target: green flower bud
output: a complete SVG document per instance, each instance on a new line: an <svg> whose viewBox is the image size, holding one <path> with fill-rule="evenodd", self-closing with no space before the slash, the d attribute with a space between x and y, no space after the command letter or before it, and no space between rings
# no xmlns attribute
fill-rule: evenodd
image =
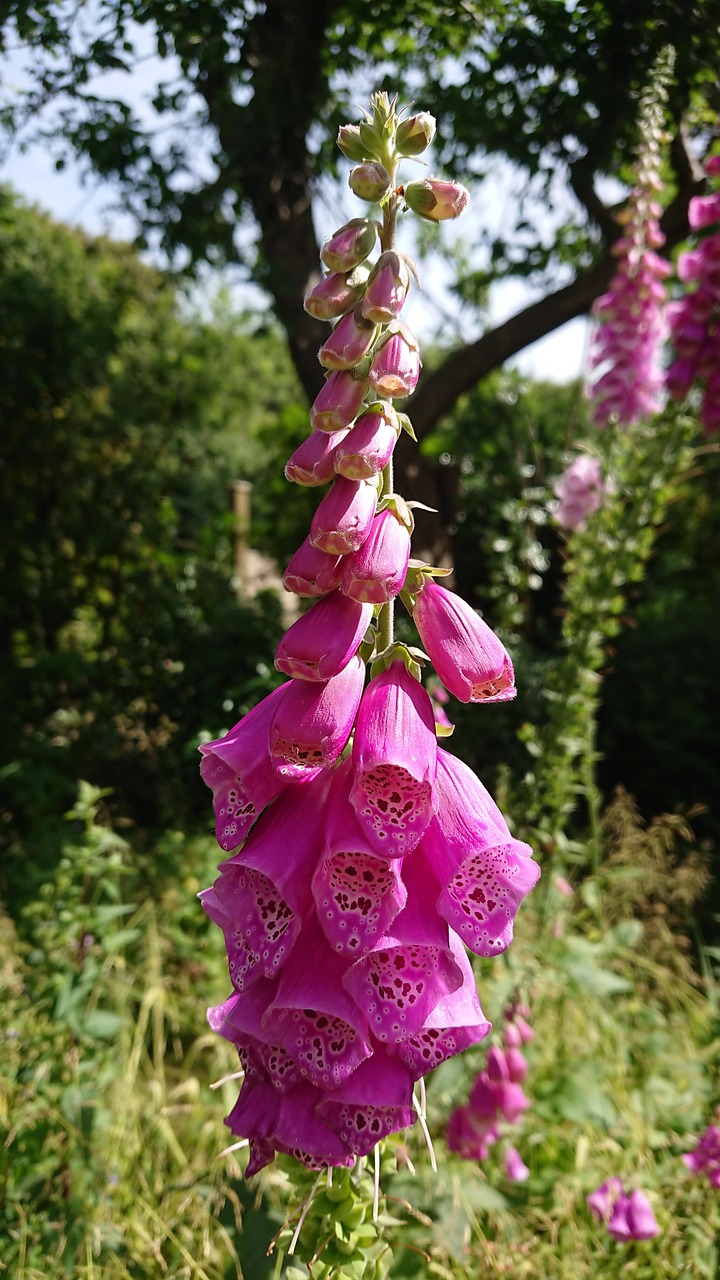
<svg viewBox="0 0 720 1280"><path fill-rule="evenodd" d="M427 112L421 112L402 121L398 127L396 135L396 149L403 156L415 156L422 153L430 144L435 136L436 126L435 118Z"/></svg>
<svg viewBox="0 0 720 1280"><path fill-rule="evenodd" d="M381 201L391 188L391 177L384 165L377 161L369 161L356 166L351 170L348 181L350 187L354 194L361 199L372 202Z"/></svg>
<svg viewBox="0 0 720 1280"><path fill-rule="evenodd" d="M431 177L414 181L406 185L404 189L405 202L414 212L429 220L438 221L457 218L465 209L469 200L469 193L465 187L458 183Z"/></svg>
<svg viewBox="0 0 720 1280"><path fill-rule="evenodd" d="M355 125L345 125L340 127L337 139L337 145L346 158L354 162L367 158L368 153L360 138L360 129Z"/></svg>

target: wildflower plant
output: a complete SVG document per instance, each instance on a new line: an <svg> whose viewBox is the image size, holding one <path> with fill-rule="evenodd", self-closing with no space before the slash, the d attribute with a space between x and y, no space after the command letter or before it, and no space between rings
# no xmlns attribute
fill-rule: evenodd
<svg viewBox="0 0 720 1280"><path fill-rule="evenodd" d="M423 1119L425 1073L488 1034L467 951L493 957L510 945L517 908L540 874L529 847L512 837L504 817L472 770L438 744L443 727L421 677L429 660L445 687L466 703L500 702L515 696L513 665L501 642L467 604L434 580L442 571L410 558L414 505L394 490L392 453L401 430L415 437L409 419L396 404L413 392L421 372L419 345L400 317L416 268L395 244L399 216L408 211L435 222L458 216L468 203L464 187L430 177L399 186L399 162L425 150L436 126L428 114L403 115L385 93L377 93L361 124L341 127L337 144L351 161L350 188L376 210L340 226L320 251L326 273L305 295L306 310L336 324L318 355L327 377L310 410L311 433L287 464L286 476L296 484L329 487L317 506L308 536L284 572L285 587L314 602L289 628L277 648L274 665L289 679L219 740L202 745L201 775L213 791L217 839L227 857L213 886L200 894L204 908L225 934L232 994L208 1014L212 1028L238 1049L242 1088L226 1123L249 1155L245 1174L254 1175L281 1153L318 1172L296 1230L278 1246L293 1253L320 1179L361 1195L362 1163L386 1136ZM337 1232L313 1268L349 1264L375 1241L372 1225L361 1238ZM399 596L413 618L427 653L394 640L394 602ZM331 1169L352 1170L333 1184Z"/></svg>

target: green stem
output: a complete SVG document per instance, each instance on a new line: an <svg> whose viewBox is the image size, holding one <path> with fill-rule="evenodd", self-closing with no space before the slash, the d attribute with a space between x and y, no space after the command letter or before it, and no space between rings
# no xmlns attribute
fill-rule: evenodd
<svg viewBox="0 0 720 1280"><path fill-rule="evenodd" d="M380 246L382 252L393 249L395 245L398 212L400 201L394 190L396 179L396 165L389 166L393 188L383 209L383 223L380 235ZM376 651L380 653L387 649L394 642L394 599L382 606L379 614ZM382 495L392 494L394 481L393 461L392 455L382 473Z"/></svg>

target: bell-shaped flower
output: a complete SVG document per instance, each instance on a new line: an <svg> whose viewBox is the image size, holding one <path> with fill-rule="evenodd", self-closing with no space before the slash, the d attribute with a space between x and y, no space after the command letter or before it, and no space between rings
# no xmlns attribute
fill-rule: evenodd
<svg viewBox="0 0 720 1280"><path fill-rule="evenodd" d="M462 974L462 983L455 991L441 998L426 1018L420 1031L404 1040L389 1045L389 1050L403 1061L416 1079L425 1075L448 1058L480 1042L491 1031L491 1025L486 1019L480 1006L474 974L463 946L458 936L451 930L448 935L454 959Z"/></svg>
<svg viewBox="0 0 720 1280"><path fill-rule="evenodd" d="M363 545L353 553L344 557L341 572L341 585L344 593L354 599L380 605L396 597L404 585L411 549L410 534L406 525L389 507L376 515Z"/></svg>
<svg viewBox="0 0 720 1280"><path fill-rule="evenodd" d="M321 773L314 781L293 785L264 813L238 855L221 864L221 874L212 887L199 895L202 905L209 917L222 928L225 937L230 978L236 990L241 992L261 977L274 978L282 968L296 941L302 924L311 906L310 882L323 838L323 813L330 777Z"/></svg>
<svg viewBox="0 0 720 1280"><path fill-rule="evenodd" d="M277 669L295 678L312 681L327 681L339 673L356 653L373 616L373 606L352 600L339 591L335 591L319 600L290 627L281 640L276 650L275 663Z"/></svg>
<svg viewBox="0 0 720 1280"><path fill-rule="evenodd" d="M315 430L299 445L285 466L285 475L288 480L306 486L317 486L325 484L334 478L336 452L339 445L348 433L346 429L330 432Z"/></svg>
<svg viewBox="0 0 720 1280"><path fill-rule="evenodd" d="M203 757L200 767L201 778L212 789L217 842L226 853L240 844L266 805L278 795L284 784L275 772L270 761L268 742L269 725L282 690L278 689L266 697L222 738L201 745L199 749Z"/></svg>
<svg viewBox="0 0 720 1280"><path fill-rule="evenodd" d="M342 572L342 563L340 555L332 555L313 546L308 536L293 555L283 574L283 584L286 590L301 596L312 598L327 594L337 589L340 584Z"/></svg>
<svg viewBox="0 0 720 1280"><path fill-rule="evenodd" d="M404 199L409 208L422 217L432 221L439 221L453 219L461 215L466 208L469 201L469 192L464 186L456 182L446 181L432 177L411 181L404 188Z"/></svg>
<svg viewBox="0 0 720 1280"><path fill-rule="evenodd" d="M390 402L378 402L370 411L363 414L339 443L334 452L333 459L335 472L354 480L368 479L379 474L391 459L398 436L399 426L396 412Z"/></svg>
<svg viewBox="0 0 720 1280"><path fill-rule="evenodd" d="M430 870L418 854L404 861L403 875L408 895L406 905L393 922L388 932L348 969L343 979L344 985L367 1015L373 1036L384 1043L404 1040L421 1032L428 1016L440 1001L461 987L464 975L453 954L447 927L437 914L434 904L437 888Z"/></svg>
<svg viewBox="0 0 720 1280"><path fill-rule="evenodd" d="M589 516L599 509L602 504L605 490L603 484L600 460L586 455L579 455L564 471L555 488L555 493L558 500L555 515L558 523L567 528L573 530L582 528Z"/></svg>
<svg viewBox="0 0 720 1280"><path fill-rule="evenodd" d="M507 1079L491 1078L489 1070L485 1070L477 1077L469 1097L469 1105L481 1115L501 1120L513 1125L518 1123L523 1113L531 1104L520 1085Z"/></svg>
<svg viewBox="0 0 720 1280"><path fill-rule="evenodd" d="M410 270L404 257L392 250L387 250L381 254L370 274L366 290L361 303L362 314L365 318L378 324L386 324L398 318L404 305L410 285Z"/></svg>
<svg viewBox="0 0 720 1280"><path fill-rule="evenodd" d="M331 321L341 316L350 308L360 301L363 296L368 276L367 270L361 267L349 273L331 272L307 290L304 299L304 310L317 319Z"/></svg>
<svg viewBox="0 0 720 1280"><path fill-rule="evenodd" d="M356 1160L348 1146L319 1113L325 1093L309 1083L305 1082L280 1097L280 1103L274 1124L273 1141L278 1151L294 1157L307 1168L314 1169L330 1167L351 1167Z"/></svg>
<svg viewBox="0 0 720 1280"><path fill-rule="evenodd" d="M613 1207L617 1199L622 1193L622 1183L619 1177L613 1176L607 1180L586 1197L586 1201L593 1216L599 1221L608 1222L612 1213Z"/></svg>
<svg viewBox="0 0 720 1280"><path fill-rule="evenodd" d="M617 1242L624 1242L631 1239L636 1240L651 1239L659 1233L659 1228L648 1199L642 1191L636 1189L628 1195L622 1194L616 1200L608 1225L608 1231Z"/></svg>
<svg viewBox="0 0 720 1280"><path fill-rule="evenodd" d="M363 695L357 717L353 748L353 779L351 798L361 826L372 846L379 854L390 858L403 856L416 847L436 808L433 790L437 766L437 744L432 706L426 692L401 661L393 661L389 667L370 682Z"/></svg>
<svg viewBox="0 0 720 1280"><path fill-rule="evenodd" d="M396 322L394 326L378 344L373 355L368 376L370 384L378 396L389 398L403 398L409 396L415 389L418 383L421 365L417 340L406 326Z"/></svg>
<svg viewBox="0 0 720 1280"><path fill-rule="evenodd" d="M336 231L322 247L320 256L325 266L331 271L345 273L350 271L367 258L374 248L377 236L377 224L369 219L359 218L352 220Z"/></svg>
<svg viewBox="0 0 720 1280"><path fill-rule="evenodd" d="M312 545L331 554L344 555L361 547L370 532L377 503L377 487L369 481L354 481L338 475L333 484L316 509L311 522L310 539Z"/></svg>
<svg viewBox="0 0 720 1280"><path fill-rule="evenodd" d="M269 747L271 759L278 774L288 780L315 774L318 768L326 768L338 759L347 743L363 691L365 676L365 663L356 654L337 675L325 682L312 682L300 679L292 681L278 701L269 729Z"/></svg>
<svg viewBox="0 0 720 1280"><path fill-rule="evenodd" d="M277 993L277 979L271 980L261 978L240 994L235 992L223 1003L208 1010L208 1021L212 1030L237 1046L241 1054L250 1051L253 1059L273 1087L280 1092L286 1092L302 1082L302 1076L290 1057L282 1048L271 1043L262 1024L262 1018Z"/></svg>
<svg viewBox="0 0 720 1280"><path fill-rule="evenodd" d="M353 957L363 954L386 932L407 901L407 891L401 877L399 860L388 861L377 856L360 826L349 798L352 770L349 758L335 771L327 806L324 852L313 877L312 889L320 925L334 950Z"/></svg>
<svg viewBox="0 0 720 1280"><path fill-rule="evenodd" d="M320 349L318 359L321 365L332 370L349 370L355 367L369 351L377 332L377 325L372 321L364 318L358 308L341 317L330 336Z"/></svg>
<svg viewBox="0 0 720 1280"><path fill-rule="evenodd" d="M461 597L438 584L427 576L416 598L413 616L423 647L427 652L438 676L447 689L462 702L496 702L515 697L513 666L505 647L492 630Z"/></svg>
<svg viewBox="0 0 720 1280"><path fill-rule="evenodd" d="M301 964L287 965L283 969L276 997L263 1018L266 1033L289 1054L302 1074L319 1087L325 1089L337 1088L372 1052L366 1013L353 999L342 984L343 970L312 913L308 916L300 941Z"/></svg>
<svg viewBox="0 0 720 1280"><path fill-rule="evenodd" d="M707 228L720 221L720 192L716 191L708 195L691 197L688 207L688 221L691 229L695 231Z"/></svg>
<svg viewBox="0 0 720 1280"><path fill-rule="evenodd" d="M376 1047L371 1057L365 1061L335 1090L318 1105L317 1112L355 1156L367 1155L378 1142L389 1134L410 1126L414 1123L416 1116L412 1101L413 1079L409 1071L396 1059Z"/></svg>
<svg viewBox="0 0 720 1280"><path fill-rule="evenodd" d="M369 386L368 378L356 378L350 370L337 370L330 373L310 408L310 420L314 429L331 433L335 433L349 427L358 415Z"/></svg>
<svg viewBox="0 0 720 1280"><path fill-rule="evenodd" d="M467 1104L455 1109L449 1119L446 1131L446 1139L449 1149L465 1159L476 1161L487 1159L490 1147L499 1138L499 1125L489 1118L481 1115Z"/></svg>
<svg viewBox="0 0 720 1280"><path fill-rule="evenodd" d="M709 1125L699 1139L695 1150L682 1155L681 1160L694 1175L705 1174L713 1187L720 1190L720 1125Z"/></svg>
<svg viewBox="0 0 720 1280"><path fill-rule="evenodd" d="M506 1176L510 1181L517 1182L527 1181L530 1175L530 1171L524 1162L519 1152L513 1146L509 1146L505 1151L504 1160L505 1172Z"/></svg>

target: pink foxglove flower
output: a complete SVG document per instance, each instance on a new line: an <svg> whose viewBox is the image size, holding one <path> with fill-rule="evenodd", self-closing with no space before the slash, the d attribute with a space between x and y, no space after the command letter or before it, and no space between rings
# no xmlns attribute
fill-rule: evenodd
<svg viewBox="0 0 720 1280"><path fill-rule="evenodd" d="M426 1018L421 1030L414 1035L388 1046L404 1062L416 1078L423 1076L450 1057L478 1043L487 1036L492 1027L481 1010L474 974L460 939L450 930L450 946L456 963L462 974L462 983L456 990L441 998Z"/></svg>
<svg viewBox="0 0 720 1280"><path fill-rule="evenodd" d="M394 398L403 398L409 396L415 389L418 383L421 365L417 340L407 327L399 323L379 343L373 355L368 376L370 384L375 392L381 397Z"/></svg>
<svg viewBox="0 0 720 1280"><path fill-rule="evenodd" d="M449 1149L468 1160L487 1160L491 1145L499 1138L499 1125L489 1118L481 1115L468 1105L454 1109L449 1120L446 1132L446 1138Z"/></svg>
<svg viewBox="0 0 720 1280"><path fill-rule="evenodd" d="M714 1188L720 1189L720 1126L712 1124L708 1126L699 1139L695 1150L680 1157L694 1175L705 1174Z"/></svg>
<svg viewBox="0 0 720 1280"><path fill-rule="evenodd" d="M348 433L347 429L336 432L313 431L294 452L285 467L285 475L288 480L306 486L317 486L327 483L334 478L337 448Z"/></svg>
<svg viewBox="0 0 720 1280"><path fill-rule="evenodd" d="M360 417L334 450L334 465L336 472L354 480L368 479L379 474L390 460L398 437L399 427L397 415L389 402L380 402Z"/></svg>
<svg viewBox="0 0 720 1280"><path fill-rule="evenodd" d="M212 790L216 824L216 837L221 848L227 853L241 843L266 805L278 795L284 784L272 768L269 753L268 737L271 720L283 689L278 689L264 699L222 738L200 745L200 751L203 757L200 768L201 778Z"/></svg>
<svg viewBox="0 0 720 1280"><path fill-rule="evenodd" d="M333 555L314 547L308 536L291 558L283 574L283 583L286 590L298 595L312 598L323 595L335 590L340 584L342 572L341 556Z"/></svg>
<svg viewBox="0 0 720 1280"><path fill-rule="evenodd" d="M613 1207L618 1197L622 1192L622 1181L617 1177L611 1177L586 1197L588 1207L595 1218L599 1221L608 1222L612 1213Z"/></svg>
<svg viewBox="0 0 720 1280"><path fill-rule="evenodd" d="M374 517L368 534L360 549L343 558L341 585L344 593L355 599L380 604L385 603L397 596L404 584L410 555L410 534L406 526L389 508Z"/></svg>
<svg viewBox="0 0 720 1280"><path fill-rule="evenodd" d="M413 1076L401 1062L376 1048L371 1058L360 1064L356 1071L319 1105L318 1110L354 1155L360 1156L368 1154L377 1142L389 1134L412 1124L415 1118L412 1097Z"/></svg>
<svg viewBox="0 0 720 1280"><path fill-rule="evenodd" d="M411 851L419 841L436 808L433 790L437 766L437 746L431 702L421 684L409 674L403 662L395 661L369 684L363 696L357 718L352 757L354 774L351 796L361 827L376 852L387 857L399 857Z"/></svg>
<svg viewBox="0 0 720 1280"><path fill-rule="evenodd" d="M677 355L667 371L667 390L676 399L684 398L697 378L701 386L700 418L706 436L720 432L720 228L720 190L708 196L693 197L689 203L688 217L692 230L715 228L713 232L703 237L694 249L679 255L678 268L679 277L685 284L694 286L679 300L668 307L672 343ZM713 157L704 167L710 175L718 174L717 157Z"/></svg>
<svg viewBox="0 0 720 1280"><path fill-rule="evenodd" d="M427 577L417 595L413 618L420 635L422 646L426 650L443 685L462 702L501 702L515 696L513 665L504 646L491 629L462 598L437 584L432 578Z"/></svg>
<svg viewBox="0 0 720 1280"><path fill-rule="evenodd" d="M310 525L310 540L313 546L330 554L343 555L359 549L364 543L371 529L377 503L377 488L370 481L354 481L338 475L333 484L316 509Z"/></svg>
<svg viewBox="0 0 720 1280"><path fill-rule="evenodd" d="M350 426L359 412L369 385L367 379L356 378L351 371L332 371L314 401L310 411L311 423L314 429L331 433L336 433Z"/></svg>
<svg viewBox="0 0 720 1280"><path fill-rule="evenodd" d="M647 1240L659 1234L659 1228L649 1201L643 1192L637 1189L628 1195L620 1194L616 1200L608 1224L608 1231L616 1241L623 1242L630 1240Z"/></svg>
<svg viewBox="0 0 720 1280"><path fill-rule="evenodd" d="M271 759L278 774L285 779L301 778L335 763L347 744L362 694L365 676L365 665L356 654L338 674L323 683L293 680L278 701L269 729L269 746Z"/></svg>
<svg viewBox="0 0 720 1280"><path fill-rule="evenodd" d="M377 332L377 326L373 321L365 319L357 308L342 317L337 323L331 334L318 353L318 359L323 366L332 370L348 370L357 365L370 350Z"/></svg>
<svg viewBox="0 0 720 1280"><path fill-rule="evenodd" d="M367 277L367 270L360 267L349 274L331 272L314 285L309 288L304 297L304 309L315 318L329 321L339 317L362 299L364 293Z"/></svg>
<svg viewBox="0 0 720 1280"><path fill-rule="evenodd" d="M407 204L414 212L431 221L439 221L456 218L464 212L469 201L469 193L465 187L458 183L430 177L413 181L404 186L404 197Z"/></svg>
<svg viewBox="0 0 720 1280"><path fill-rule="evenodd" d="M405 259L394 251L385 251L379 258L371 272L361 306L362 315L367 319L377 324L386 324L398 318L403 308L410 285L410 270Z"/></svg>
<svg viewBox="0 0 720 1280"><path fill-rule="evenodd" d="M339 673L356 653L372 617L372 605L358 603L336 591L317 602L290 627L277 647L275 661L277 669L295 678L313 681L326 681Z"/></svg>
<svg viewBox="0 0 720 1280"><path fill-rule="evenodd" d="M582 528L587 520L602 504L604 493L600 460L586 455L580 455L567 467L555 488L555 493L558 500L555 515L559 524L571 530Z"/></svg>
<svg viewBox="0 0 720 1280"><path fill-rule="evenodd" d="M365 217L352 220L336 231L330 239L323 245L320 256L326 267L331 271L344 273L350 271L365 260L373 250L377 236L377 224Z"/></svg>
<svg viewBox="0 0 720 1280"><path fill-rule="evenodd" d="M349 956L364 954L390 927L407 902L407 891L401 876L399 860L386 860L379 857L361 828L350 800L352 765L349 758L335 771L327 807L324 849L313 878L312 889L319 923L334 950Z"/></svg>
<svg viewBox="0 0 720 1280"><path fill-rule="evenodd" d="M515 1147L511 1146L506 1149L504 1158L505 1172L507 1177L510 1181L517 1182L526 1181L530 1175L530 1170L525 1164L520 1154Z"/></svg>

